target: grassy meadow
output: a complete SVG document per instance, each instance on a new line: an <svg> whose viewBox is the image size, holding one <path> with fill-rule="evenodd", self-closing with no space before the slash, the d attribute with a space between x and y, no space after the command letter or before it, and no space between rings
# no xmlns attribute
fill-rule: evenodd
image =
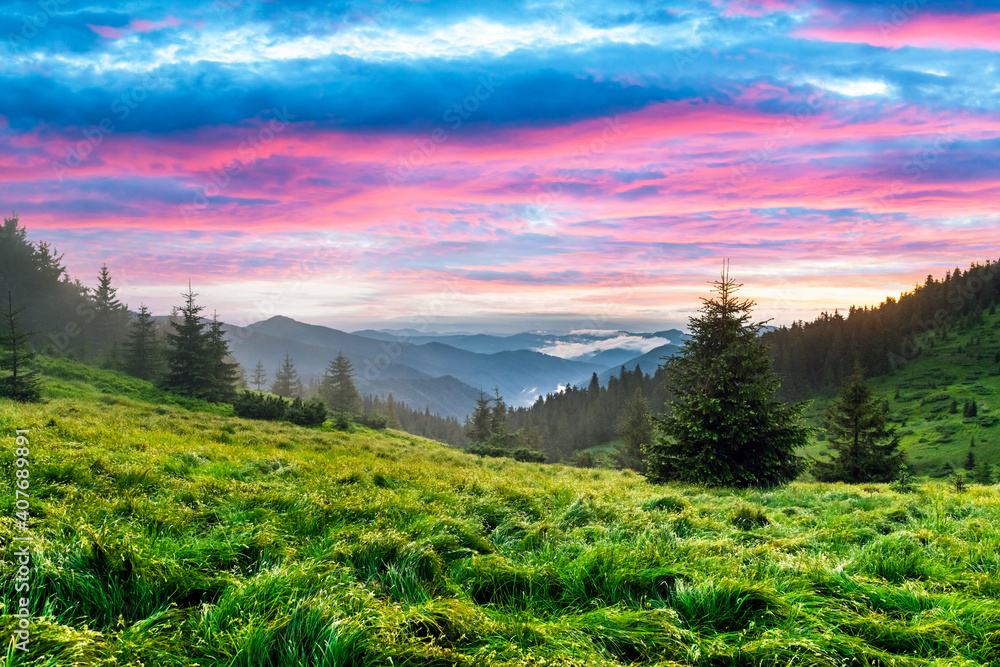
<svg viewBox="0 0 1000 667"><path fill-rule="evenodd" d="M916 474L937 476L945 462L949 463L957 470L962 467L971 446L977 460L1000 465L1000 314L984 314L984 322L967 330L952 329L948 334L930 332L912 340L913 346L923 352L908 360L894 373L872 379L878 394L889 401L889 420L896 425L902 448L907 452ZM811 426L819 427L825 400L815 400L807 412ZM977 401L978 413L977 417L963 417L962 406L967 399ZM818 440L806 453L816 457L827 448L824 442ZM957 405L952 413L952 401Z"/></svg>
<svg viewBox="0 0 1000 667"><path fill-rule="evenodd" d="M6 650L6 665L59 666L381 666L843 665L1000 665L1000 495L997 488L971 485L961 494L942 481L925 482L905 493L886 485L860 487L799 483L779 490L734 492L682 486L651 486L635 474L477 458L401 432L359 429L350 433L234 418L227 409L178 400L141 381L63 361L47 361L46 404L25 406L0 400L0 539L4 540L2 637L10 637L12 588L14 429L30 428L33 624L29 653Z"/></svg>

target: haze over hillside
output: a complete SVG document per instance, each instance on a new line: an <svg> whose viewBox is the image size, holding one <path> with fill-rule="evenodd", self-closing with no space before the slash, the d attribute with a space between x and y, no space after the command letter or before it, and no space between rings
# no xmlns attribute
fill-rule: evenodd
<svg viewBox="0 0 1000 667"><path fill-rule="evenodd" d="M461 418L471 413L481 390L491 393L496 387L513 407L530 405L538 397L572 384L586 384L595 372L607 378L624 364L631 370L639 363L645 373L654 372L658 355L672 353L685 334L675 329L650 333L633 333L621 331L576 331L565 334L524 333L510 336L433 334L416 336L372 330L349 333L328 327L304 323L281 315L245 327L225 326L233 354L244 368L251 369L260 361L273 374L286 354L290 354L304 383L320 380L328 364L340 351L350 359L356 369L358 388L367 395L392 394L394 398L420 410L427 408L433 413Z"/></svg>

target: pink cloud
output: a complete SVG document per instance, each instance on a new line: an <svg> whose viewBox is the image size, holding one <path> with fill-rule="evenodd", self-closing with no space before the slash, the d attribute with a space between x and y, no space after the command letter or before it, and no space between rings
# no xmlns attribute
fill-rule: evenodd
<svg viewBox="0 0 1000 667"><path fill-rule="evenodd" d="M181 24L181 21L172 16L168 16L166 19L159 21L152 21L140 19L134 19L126 26L122 28L87 24L87 27L100 36L109 39L119 39L130 33L146 33L155 31L163 28L176 26Z"/></svg>
<svg viewBox="0 0 1000 667"><path fill-rule="evenodd" d="M900 10L887 19L875 20L865 24L831 26L813 25L801 28L792 33L793 37L823 41L865 43L874 46L896 49L908 46L922 48L954 50L959 49L982 49L995 51L1000 50L1000 13L972 15L948 15L923 12L908 16Z"/></svg>
<svg viewBox="0 0 1000 667"><path fill-rule="evenodd" d="M122 29L116 28L109 26L98 26L90 24L86 26L99 36L109 39L118 39L122 37L123 33Z"/></svg>

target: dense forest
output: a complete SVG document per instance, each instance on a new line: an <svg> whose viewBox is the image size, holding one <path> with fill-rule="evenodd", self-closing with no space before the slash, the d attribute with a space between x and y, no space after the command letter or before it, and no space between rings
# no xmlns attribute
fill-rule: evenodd
<svg viewBox="0 0 1000 667"><path fill-rule="evenodd" d="M643 374L638 366L630 372L623 365L617 376L612 376L605 387L600 384L595 373L586 389L570 386L563 391L538 398L532 407L511 408L508 419L512 430L532 426L541 436L540 447L552 461L564 460L576 451L611 442L616 436L616 423L625 410L626 404L638 387L657 413L666 403L669 396L664 384L665 377L661 368L653 375Z"/></svg>
<svg viewBox="0 0 1000 667"><path fill-rule="evenodd" d="M836 311L831 315L825 312L811 322L799 322L763 334L764 339L771 344L775 369L783 379L780 395L785 398L807 398L817 394L828 395L851 375L855 362L859 363L868 376L878 376L899 368L934 344L928 333L941 333L946 340L950 331L963 330L982 322L983 312L995 308L1000 294L1000 262L988 261L984 264L973 263L964 273L959 267L949 272L940 280L928 275L924 283L896 298L889 297L876 307L851 307L846 317Z"/></svg>

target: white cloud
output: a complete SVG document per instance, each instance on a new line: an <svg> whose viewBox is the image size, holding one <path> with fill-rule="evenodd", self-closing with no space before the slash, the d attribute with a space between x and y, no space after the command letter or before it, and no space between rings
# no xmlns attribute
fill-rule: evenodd
<svg viewBox="0 0 1000 667"><path fill-rule="evenodd" d="M575 342L571 341L558 341L548 346L534 349L535 351L562 358L569 359L613 349L622 349L635 351L639 354L643 354L657 347L670 343L669 339L661 338L646 338L629 334L622 334L611 338L596 340Z"/></svg>
<svg viewBox="0 0 1000 667"><path fill-rule="evenodd" d="M853 81L837 80L831 80L809 80L812 84L832 91L839 94L852 97L874 95L884 95L888 93L889 88L887 84L881 81L867 80L857 80Z"/></svg>

